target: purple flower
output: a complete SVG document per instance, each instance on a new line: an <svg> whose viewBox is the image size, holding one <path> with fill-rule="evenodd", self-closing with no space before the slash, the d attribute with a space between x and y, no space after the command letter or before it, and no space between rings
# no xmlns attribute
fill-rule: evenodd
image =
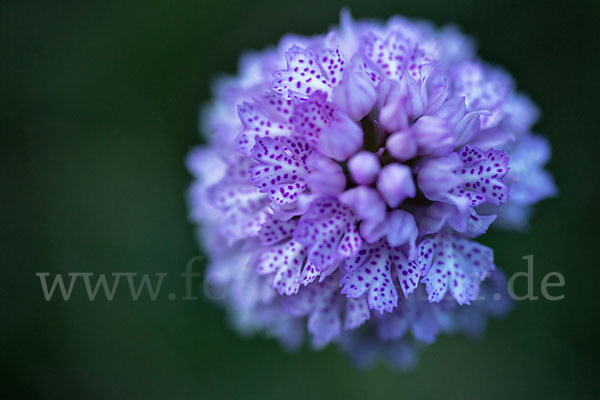
<svg viewBox="0 0 600 400"><path fill-rule="evenodd" d="M471 41L452 28L438 30L426 23L394 18L386 23L354 22L348 12L342 12L341 26L324 35L311 37L285 36L277 47L242 57L239 76L221 79L215 86L215 98L201 113L208 146L191 151L187 164L196 179L189 192L190 219L199 225L200 241L211 260L205 277L222 295L216 299L228 309L236 328L243 333L261 332L279 339L286 348L299 347L307 335L314 349L336 343L363 366L381 358L398 368L414 366L419 349L434 342L438 334L456 332L480 336L488 318L503 315L510 307L502 273L494 265L492 250L474 240L497 221L501 227L524 228L533 203L557 193L552 178L543 168L551 156L546 140L529 132L539 112L526 97L516 92L509 74L476 58Z"/></svg>

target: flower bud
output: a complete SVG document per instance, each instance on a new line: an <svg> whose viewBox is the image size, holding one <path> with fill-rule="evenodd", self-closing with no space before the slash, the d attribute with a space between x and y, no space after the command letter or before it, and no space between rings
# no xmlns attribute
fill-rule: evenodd
<svg viewBox="0 0 600 400"><path fill-rule="evenodd" d="M409 130L404 130L395 133L391 135L388 139L386 143L386 148L394 158L400 161L405 161L410 159L417 155L417 144L412 134Z"/></svg>
<svg viewBox="0 0 600 400"><path fill-rule="evenodd" d="M352 177L355 182L360 185L370 185L375 181L380 170L380 164L376 155L366 151L362 151L351 158L348 163L348 167Z"/></svg>
<svg viewBox="0 0 600 400"><path fill-rule="evenodd" d="M377 183L377 188L384 198L389 206L393 208L398 206L405 198L409 197L413 198L416 194L416 188L412 176L411 169L407 166L399 164L390 164L383 168L379 175Z"/></svg>

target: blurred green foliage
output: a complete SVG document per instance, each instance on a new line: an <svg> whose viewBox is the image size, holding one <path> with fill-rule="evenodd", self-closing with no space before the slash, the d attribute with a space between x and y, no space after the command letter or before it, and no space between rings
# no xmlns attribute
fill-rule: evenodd
<svg viewBox="0 0 600 400"><path fill-rule="evenodd" d="M244 1L104 1L3 1L0 7L0 117L3 136L2 155L1 252L4 271L1 294L2 356L8 398L363 398L597 398L598 356L598 257L598 90L599 52L597 28L600 15L597 1L510 1L504 2L421 0L368 2L307 0L295 3L270 0ZM342 5L349 5L355 17L387 18L395 13L429 19L439 24L454 22L478 40L481 57L508 68L519 84L540 106L544 115L537 128L553 142L554 156L550 166L562 195L539 205L529 233L494 232L483 240L494 248L497 264L510 273L526 269L523 255L534 254L536 291L545 273L559 270L566 278L563 301L520 302L511 317L493 323L485 340L478 342L459 337L444 337L424 352L416 370L399 374L382 366L358 372L335 348L286 354L275 342L262 338L241 338L230 330L223 312L207 301L132 301L125 291L118 291L115 301L88 301L83 290L75 290L71 301L44 301L36 272L66 273L72 271L180 274L189 258L199 254L187 216L185 192L191 180L183 161L190 147L200 142L197 130L197 107L209 98L210 81L220 72L234 73L240 52L273 44L286 32L317 34L336 22ZM181 279L166 280L162 293L184 291Z"/></svg>

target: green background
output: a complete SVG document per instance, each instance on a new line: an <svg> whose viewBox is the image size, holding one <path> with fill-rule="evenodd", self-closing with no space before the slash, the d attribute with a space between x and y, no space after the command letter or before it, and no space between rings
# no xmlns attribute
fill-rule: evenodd
<svg viewBox="0 0 600 400"><path fill-rule="evenodd" d="M1 296L2 352L5 398L340 398L591 398L598 395L598 198L599 192L598 145L599 8L594 1L400 1L339 1L309 0L297 3L270 1L22 1L3 1L0 7L0 112L2 136L1 258L3 271ZM416 370L400 374L382 366L357 372L334 347L318 353L305 349L288 355L274 341L262 338L241 338L230 330L223 312L206 300L168 301L166 292L183 293L183 280L174 278L198 252L192 227L186 220L185 191L191 180L182 162L191 146L198 143L197 110L209 97L210 81L220 72L234 73L240 52L273 44L286 32L317 34L336 22L341 5L349 5L355 17L388 17L396 13L429 19L438 24L454 22L478 40L481 57L508 68L519 84L540 106L544 114L536 129L552 140L554 155L549 167L561 189L560 197L540 203L528 233L493 232L482 240L495 249L497 264L510 273L525 270L524 255L535 254L534 288L538 296L541 278L550 271L561 271L567 284L554 292L567 296L561 301L521 302L508 318L493 322L483 342L446 336L424 351ZM169 272L158 301L133 301L122 285L112 303L101 298L90 303L80 285L70 301L44 300L36 271L53 273L134 271L140 273Z"/></svg>

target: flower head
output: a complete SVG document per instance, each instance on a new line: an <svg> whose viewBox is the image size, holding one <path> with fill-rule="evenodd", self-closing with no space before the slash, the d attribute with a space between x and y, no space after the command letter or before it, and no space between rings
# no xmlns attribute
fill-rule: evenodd
<svg viewBox="0 0 600 400"><path fill-rule="evenodd" d="M384 24L353 21L347 12L342 12L342 24L325 35L311 37L285 36L277 47L243 57L239 76L221 80L215 87L215 99L203 112L203 129L210 144L191 153L187 163L197 179L190 191L191 218L199 224L203 245L211 259L207 274L226 291L223 301L240 331L261 331L278 338L286 347L299 346L307 334L316 349L334 341L362 364L383 357L398 368L413 365L419 348L434 341L439 333L459 331L474 335L481 332L488 317L502 315L508 308L507 296L500 296L504 276L494 267L493 250L475 241L497 219L505 227L523 227L532 204L556 192L551 176L542 169L550 157L547 141L529 132L538 112L525 96L516 93L510 75L477 59L470 41L452 28L437 30L428 24L395 18Z"/></svg>

